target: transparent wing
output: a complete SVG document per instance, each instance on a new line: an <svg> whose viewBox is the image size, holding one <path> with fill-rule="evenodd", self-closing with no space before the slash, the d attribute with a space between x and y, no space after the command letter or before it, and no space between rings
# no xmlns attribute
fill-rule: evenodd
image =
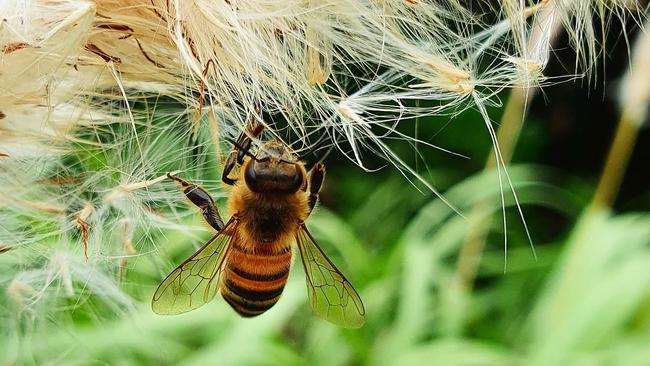
<svg viewBox="0 0 650 366"><path fill-rule="evenodd" d="M219 277L223 262L227 255L229 244L235 233L238 222L235 218L231 218L221 231L214 236L202 247L195 253L172 271L161 283L154 294L152 301L152 308L155 313L166 315L178 314L190 311L202 306L214 298L218 290Z"/></svg>
<svg viewBox="0 0 650 366"><path fill-rule="evenodd" d="M301 223L296 238L306 275L309 300L313 311L319 316L337 325L349 328L359 328L365 323L365 310L360 297L350 283L325 255L319 247L303 223Z"/></svg>

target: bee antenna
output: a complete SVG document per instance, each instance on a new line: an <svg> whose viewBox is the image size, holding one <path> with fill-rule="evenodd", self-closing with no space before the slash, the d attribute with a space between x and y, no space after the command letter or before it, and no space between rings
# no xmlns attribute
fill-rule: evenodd
<svg viewBox="0 0 650 366"><path fill-rule="evenodd" d="M294 161L283 160L285 159L279 159L279 161L289 164L294 164L294 165L298 163Z"/></svg>
<svg viewBox="0 0 650 366"><path fill-rule="evenodd" d="M256 156L251 153L248 149L243 149L245 148L238 143L238 142L233 139L229 137L225 137L225 140L232 144L232 145L240 151L254 160L257 161L257 160Z"/></svg>

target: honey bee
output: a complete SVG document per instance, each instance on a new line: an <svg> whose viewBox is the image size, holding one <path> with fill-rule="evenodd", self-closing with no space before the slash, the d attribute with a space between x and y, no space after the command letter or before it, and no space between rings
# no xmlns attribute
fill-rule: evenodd
<svg viewBox="0 0 650 366"><path fill-rule="evenodd" d="M288 146L276 139L263 143L255 156L248 151L254 139L260 136L263 130L263 124L251 123L250 128L239 137L224 166L222 181L232 187L228 201L231 217L225 224L212 197L203 188L168 173L168 177L180 184L183 193L189 201L200 209L204 220L218 232L195 253L172 271L157 288L152 300L152 310L159 314L178 314L193 310L212 300L218 291L235 311L244 317L253 317L262 314L278 302L288 278L292 260L292 241L297 244L306 276L309 302L315 314L337 325L350 328L360 328L365 320L365 310L359 295L350 283L321 250L304 223L315 206L325 175L325 166L321 163L316 163L309 172ZM229 177L237 164L241 166L237 179Z"/></svg>

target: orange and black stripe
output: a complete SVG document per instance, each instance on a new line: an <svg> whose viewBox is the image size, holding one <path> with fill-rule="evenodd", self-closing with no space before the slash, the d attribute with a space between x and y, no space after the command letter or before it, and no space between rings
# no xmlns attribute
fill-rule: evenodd
<svg viewBox="0 0 650 366"><path fill-rule="evenodd" d="M278 301L287 281L291 262L291 247L289 246L278 252L259 250L252 252L232 242L221 285L221 293L225 300L241 315L245 317L251 317L259 315L269 309ZM264 248L264 243L259 248Z"/></svg>

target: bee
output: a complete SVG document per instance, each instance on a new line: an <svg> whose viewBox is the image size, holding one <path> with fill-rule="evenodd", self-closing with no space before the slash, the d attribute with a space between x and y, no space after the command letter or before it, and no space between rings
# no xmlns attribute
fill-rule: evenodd
<svg viewBox="0 0 650 366"><path fill-rule="evenodd" d="M325 176L325 166L321 163L316 164L308 171L288 146L275 139L262 144L255 155L249 152L253 140L260 136L264 127L258 123L251 123L247 131L241 134L224 165L222 181L232 187L228 201L229 210L232 214L228 221L224 222L213 199L207 191L200 187L168 173L168 177L178 183L187 199L200 209L204 220L218 232L195 253L177 267L161 282L152 299L152 310L159 314L180 314L198 308L212 300L218 291L231 307L243 317L253 317L264 313L278 302L287 281L292 261L292 243L296 242L306 276L309 302L315 314L336 325L351 328L361 327L365 320L365 310L359 295L350 283L321 250L305 224L317 201ZM237 178L230 177L236 166L240 166Z"/></svg>

